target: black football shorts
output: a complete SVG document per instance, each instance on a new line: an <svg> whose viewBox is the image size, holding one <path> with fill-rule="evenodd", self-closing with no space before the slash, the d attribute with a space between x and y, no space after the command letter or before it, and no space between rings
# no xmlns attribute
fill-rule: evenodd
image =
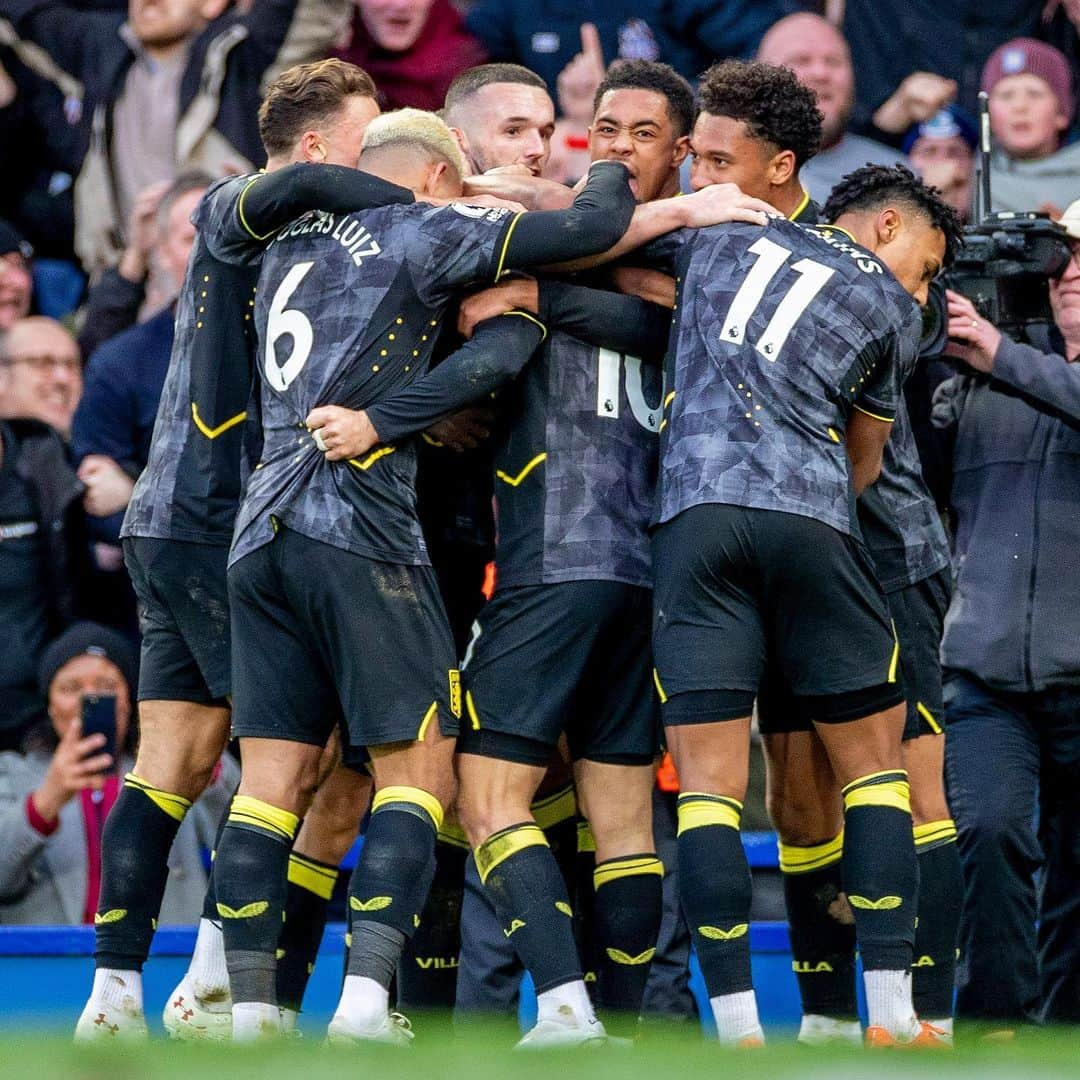
<svg viewBox="0 0 1080 1080"><path fill-rule="evenodd" d="M466 694L459 751L540 766L546 765L563 731L573 758L613 764L649 765L659 751L659 711L651 673L650 627L651 595L648 589L612 581L589 580L499 589L480 611L462 672Z"/></svg>
<svg viewBox="0 0 1080 1080"><path fill-rule="evenodd" d="M380 562L326 544L281 527L272 541L238 560L227 572L231 604L234 683L232 728L234 737L266 737L323 746L335 724L340 726L345 764L362 764L367 747L422 739L435 723L444 735L457 735L461 695L452 639L432 568Z"/></svg>
<svg viewBox="0 0 1080 1080"><path fill-rule="evenodd" d="M141 640L138 700L185 701L209 705L224 705L231 691L229 606L226 585L227 546L174 540L128 537L122 541L125 563L136 597Z"/></svg>
<svg viewBox="0 0 1080 1080"><path fill-rule="evenodd" d="M902 702L898 649L883 594L868 554L857 540L817 520L778 511L709 504L691 507L656 529L653 545L655 584L653 646L665 725L709 722L750 716L767 664L789 685L799 714L821 723L856 720Z"/></svg>

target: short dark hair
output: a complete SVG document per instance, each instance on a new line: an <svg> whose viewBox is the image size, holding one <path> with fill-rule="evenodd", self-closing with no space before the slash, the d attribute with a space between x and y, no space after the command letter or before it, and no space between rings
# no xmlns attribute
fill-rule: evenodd
<svg viewBox="0 0 1080 1080"><path fill-rule="evenodd" d="M603 97L607 92L625 89L636 89L654 92L666 98L668 113L678 136L687 136L692 129L696 113L693 92L688 82L669 65L659 62L643 60L627 60L614 62L598 87L594 97L593 110L595 116Z"/></svg>
<svg viewBox="0 0 1080 1080"><path fill-rule="evenodd" d="M749 62L731 59L714 64L700 77L699 104L703 112L743 122L753 138L766 141L780 149L793 151L798 168L815 155L821 146L823 115L817 106L815 93L802 83L790 69L758 61Z"/></svg>
<svg viewBox="0 0 1080 1080"><path fill-rule="evenodd" d="M548 93L547 84L539 75L522 65L501 62L483 64L465 70L452 81L446 93L442 112L447 113L459 106L486 86L497 84L517 84L531 86Z"/></svg>
<svg viewBox="0 0 1080 1080"><path fill-rule="evenodd" d="M268 88L258 111L259 134L268 157L290 153L299 137L312 125L326 122L341 110L346 100L354 95L376 98L376 87L370 76L356 65L332 58L287 68Z"/></svg>
<svg viewBox="0 0 1080 1080"><path fill-rule="evenodd" d="M963 240L961 221L956 211L943 200L938 190L927 185L910 170L901 165L889 166L869 164L846 175L833 189L821 212L826 222L834 222L845 213L872 211L882 208L891 202L898 202L913 208L943 232L946 240L945 266L950 264Z"/></svg>
<svg viewBox="0 0 1080 1080"><path fill-rule="evenodd" d="M209 173L202 170L189 170L179 174L173 181L160 200L157 211L157 220L159 227L164 228L167 224L168 216L172 208L179 199L190 192L207 189L215 180Z"/></svg>

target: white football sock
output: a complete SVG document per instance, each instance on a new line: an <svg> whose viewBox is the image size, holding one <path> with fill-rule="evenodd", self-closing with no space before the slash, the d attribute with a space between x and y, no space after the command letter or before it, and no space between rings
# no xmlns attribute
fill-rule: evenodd
<svg viewBox="0 0 1080 1080"><path fill-rule="evenodd" d="M764 1038L758 1015L755 994L752 990L709 998L717 1028L718 1039L722 1044L735 1045L748 1038L760 1039Z"/></svg>
<svg viewBox="0 0 1080 1080"><path fill-rule="evenodd" d="M797 1042L809 1045L818 1045L830 1043L847 1042L861 1046L863 1035L859 1020L847 1020L816 1014L806 1014L802 1018Z"/></svg>
<svg viewBox="0 0 1080 1080"><path fill-rule="evenodd" d="M282 1031L287 1034L296 1030L298 1022L299 1012L294 1010L283 1007L279 1009Z"/></svg>
<svg viewBox="0 0 1080 1080"><path fill-rule="evenodd" d="M205 918L200 919L194 951L188 970L193 990L201 1006L210 1011L227 1011L230 1006L229 983L221 925Z"/></svg>
<svg viewBox="0 0 1080 1080"><path fill-rule="evenodd" d="M242 1002L232 1004L232 1038L234 1042L252 1042L274 1037L281 1033L281 1022L278 1007L271 1004L256 1002Z"/></svg>
<svg viewBox="0 0 1080 1080"><path fill-rule="evenodd" d="M100 968L95 971L91 998L104 1004L118 1007L122 1006L129 1010L134 1009L141 1013L143 1009L143 990L141 973L135 971Z"/></svg>
<svg viewBox="0 0 1080 1080"><path fill-rule="evenodd" d="M910 1041L918 1034L919 1028L912 1002L912 983L910 971L894 970L873 970L864 972L869 1027L883 1027L889 1034L902 1041Z"/></svg>
<svg viewBox="0 0 1080 1080"><path fill-rule="evenodd" d="M356 1032L373 1031L383 1023L389 1012L389 991L375 980L364 976L346 975L341 996L334 1016L345 1021L346 1026Z"/></svg>
<svg viewBox="0 0 1080 1080"><path fill-rule="evenodd" d="M560 1015L559 1011L562 1006L569 1006L577 1020L583 1023L594 1022L596 1017L583 980L576 980L545 991L537 995L537 1021L555 1019L565 1023L566 1014Z"/></svg>

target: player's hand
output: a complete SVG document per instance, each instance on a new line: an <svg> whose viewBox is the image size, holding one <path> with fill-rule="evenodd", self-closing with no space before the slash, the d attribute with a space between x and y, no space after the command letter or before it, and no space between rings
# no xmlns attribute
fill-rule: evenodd
<svg viewBox="0 0 1080 1080"><path fill-rule="evenodd" d="M326 460L331 462L344 460L362 455L380 442L380 437L365 412L332 405L317 407L310 412L305 422L318 449L323 452Z"/></svg>
<svg viewBox="0 0 1080 1080"><path fill-rule="evenodd" d="M86 789L101 790L105 782L105 772L113 763L112 755L97 753L106 742L105 734L96 733L84 738L81 734L81 720L76 717L62 734L42 783L32 796L35 808L45 821L53 821L63 807L80 791Z"/></svg>
<svg viewBox="0 0 1080 1080"><path fill-rule="evenodd" d="M489 176L507 176L530 177L537 175L526 165L520 162L501 166L494 167L485 171L482 175Z"/></svg>
<svg viewBox="0 0 1080 1080"><path fill-rule="evenodd" d="M676 295L676 287L674 279L661 271L639 267L619 266L613 272L613 279L618 291L628 295L632 295L670 309L674 308Z"/></svg>
<svg viewBox="0 0 1080 1080"><path fill-rule="evenodd" d="M77 471L78 478L86 487L83 499L84 508L90 516L103 518L127 508L134 486L134 481L113 459L105 455L91 454L84 458Z"/></svg>
<svg viewBox="0 0 1080 1080"><path fill-rule="evenodd" d="M481 441L489 437L494 419L492 410L483 406L471 406L436 422L428 429L426 434L437 443L459 453L478 447Z"/></svg>
<svg viewBox="0 0 1080 1080"><path fill-rule="evenodd" d="M461 302L458 317L458 330L465 338L470 338L479 323L517 309L538 313L538 284L534 278L517 277L471 295Z"/></svg>
<svg viewBox="0 0 1080 1080"><path fill-rule="evenodd" d="M680 197L677 201L679 210L683 213L683 225L694 229L729 222L746 222L764 226L770 217L781 216L775 207L759 199L745 195L738 186L732 183L722 183L708 186L692 194Z"/></svg>
<svg viewBox="0 0 1080 1080"><path fill-rule="evenodd" d="M897 134L904 132L913 125L929 119L956 98L958 86L955 81L930 72L922 71L912 73L903 80L895 92L874 112L873 121L882 130Z"/></svg>
<svg viewBox="0 0 1080 1080"><path fill-rule="evenodd" d="M951 290L946 290L948 309L948 338L944 354L959 359L975 370L987 374L991 373L1002 336L994 325L981 317L969 299Z"/></svg>
<svg viewBox="0 0 1080 1080"><path fill-rule="evenodd" d="M557 77L557 95L560 115L577 122L580 126L588 126L592 119L594 98L597 89L606 72L598 30L593 23L583 23L580 28L581 50L562 70Z"/></svg>

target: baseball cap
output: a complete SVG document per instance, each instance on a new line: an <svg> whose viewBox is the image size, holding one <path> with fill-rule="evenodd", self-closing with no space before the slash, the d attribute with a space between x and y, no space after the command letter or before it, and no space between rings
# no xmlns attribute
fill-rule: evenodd
<svg viewBox="0 0 1080 1080"><path fill-rule="evenodd" d="M959 107L952 105L942 109L932 117L911 127L906 134L902 143L902 152L907 155L915 143L923 137L934 138L948 138L961 136L972 150L977 146L977 129L973 120Z"/></svg>
<svg viewBox="0 0 1080 1080"><path fill-rule="evenodd" d="M28 260L32 259L34 253L32 247L11 224L4 219L0 219L0 257L17 252Z"/></svg>
<svg viewBox="0 0 1080 1080"><path fill-rule="evenodd" d="M1080 239L1080 198L1070 204L1066 209L1059 222L1065 229L1070 238L1076 239Z"/></svg>
<svg viewBox="0 0 1080 1080"><path fill-rule="evenodd" d="M1074 109L1071 66L1064 54L1055 47L1032 38L1015 38L1001 45L992 53L983 69L981 87L983 91L990 93L995 85L1004 78L1020 74L1032 74L1044 80L1051 88L1058 99L1061 110L1071 122Z"/></svg>

